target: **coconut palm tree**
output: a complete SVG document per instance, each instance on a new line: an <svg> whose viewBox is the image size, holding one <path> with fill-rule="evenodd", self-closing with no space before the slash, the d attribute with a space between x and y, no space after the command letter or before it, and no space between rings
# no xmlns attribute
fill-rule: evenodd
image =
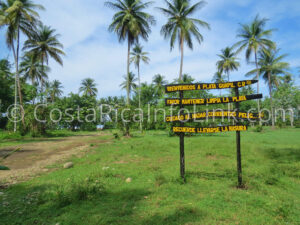
<svg viewBox="0 0 300 225"><path fill-rule="evenodd" d="M131 53L130 63L134 63L134 64L138 71L138 86L139 104L139 108L141 108L141 87L140 70L140 63L143 62L146 64L149 64L150 58L149 60L148 54L147 52L143 52L143 48L138 42L133 49L133 50ZM140 129L142 132L142 121L140 121Z"/></svg>
<svg viewBox="0 0 300 225"><path fill-rule="evenodd" d="M56 80L54 80L51 84L50 94L52 102L52 104L55 100L55 99L60 97L63 93L62 88L63 90L63 87L60 81Z"/></svg>
<svg viewBox="0 0 300 225"><path fill-rule="evenodd" d="M87 79L82 80L80 89L79 90L80 93L83 92L83 95L90 96L94 97L95 96L97 95L98 89L96 88L97 84L96 84L94 79L89 78L85 78Z"/></svg>
<svg viewBox="0 0 300 225"><path fill-rule="evenodd" d="M225 82L225 80L223 76L222 72L218 71L214 74L212 81L213 79L213 82L217 83L221 83ZM222 89L220 89L220 97L222 94Z"/></svg>
<svg viewBox="0 0 300 225"><path fill-rule="evenodd" d="M237 53L233 51L233 48L227 47L226 48L221 50L221 54L219 54L217 55L221 58L216 64L218 69L221 74L223 74L223 71L227 76L228 82L230 81L230 77L229 76L230 72L235 70L237 71L240 66L240 64L237 60L236 53L237 55Z"/></svg>
<svg viewBox="0 0 300 225"><path fill-rule="evenodd" d="M182 75L182 79L175 79L174 82L177 83L192 83L195 79L191 76L188 74L186 73Z"/></svg>
<svg viewBox="0 0 300 225"><path fill-rule="evenodd" d="M20 64L20 74L22 74L25 80L30 80L33 86L36 84L41 84L45 82L48 78L48 75L46 75L50 72L50 68L47 66L45 66L43 67L41 62L40 61L35 59L33 55L29 54L25 54L22 59L21 63Z"/></svg>
<svg viewBox="0 0 300 225"><path fill-rule="evenodd" d="M63 45L58 41L58 39L60 35L59 34L55 34L56 30L51 28L50 26L46 26L41 24L38 29L37 31L31 38L26 41L24 45L23 50L28 50L29 54L33 55L34 59L41 62L43 70L45 63L47 66L49 62L49 58L53 58L55 61L61 65L63 65L63 62L61 56L65 55L65 54L62 49L63 49ZM43 87L43 82L42 85Z"/></svg>
<svg viewBox="0 0 300 225"><path fill-rule="evenodd" d="M120 85L121 88L125 90L129 90L129 98L133 89L134 91L137 87L136 82L137 82L137 78L136 78L134 73L130 72L129 75L129 76L124 75L124 77L123 75L124 80Z"/></svg>
<svg viewBox="0 0 300 225"><path fill-rule="evenodd" d="M181 59L179 75L179 80L182 80L183 67L184 51L184 43L186 43L189 48L193 50L193 45L192 36L200 43L203 41L203 37L199 31L199 27L202 27L210 29L210 27L208 23L198 19L189 17L194 14L205 5L205 1L201 1L196 3L192 5L190 0L164 0L168 8L158 8L162 13L168 17L168 21L161 29L161 33L165 39L170 39L170 46L171 50L172 50L177 39L178 39L179 46L181 54Z"/></svg>
<svg viewBox="0 0 300 225"><path fill-rule="evenodd" d="M167 83L167 80L166 82L165 77L160 74L158 74L153 77L153 81L152 81L155 86L156 90L156 91L160 97L161 97L164 92L164 87Z"/></svg>
<svg viewBox="0 0 300 225"><path fill-rule="evenodd" d="M256 67L257 70L258 68L258 62L257 55L259 50L269 48L274 48L275 44L270 40L267 38L272 35L273 29L270 29L266 30L265 27L267 21L269 21L265 18L260 19L258 15L257 15L253 21L249 24L241 24L241 28L238 31L237 37L242 40L237 42L234 46L234 47L238 47L238 52L243 51L241 50L246 49L246 58L247 62L249 62L252 55L254 52L254 56ZM259 93L259 74L257 71L256 78L258 80L257 85L257 93ZM258 111L260 111L260 103L258 99L257 102ZM261 120L260 123L261 125Z"/></svg>
<svg viewBox="0 0 300 225"><path fill-rule="evenodd" d="M288 73L289 67L289 63L285 62L282 62L282 61L286 55L278 55L279 51L280 50L274 49L264 49L259 52L258 57L258 69L253 70L247 73L248 77L249 75L258 74L262 76L262 77L268 85L269 89L270 101L271 111L272 125L273 129L275 125L274 114L273 106L272 91L274 88L279 86L280 79L279 76L282 75L286 75L290 73Z"/></svg>
<svg viewBox="0 0 300 225"><path fill-rule="evenodd" d="M34 3L30 0L7 0L5 1L0 1L0 27L7 26L6 37L6 42L8 47L13 53L15 64L15 105L17 105L17 92L18 92L20 104L23 105L21 86L19 79L19 60L20 40L21 33L30 38L34 33L35 28L38 23L39 15L35 10L44 10L43 6ZM25 126L24 115L22 114L21 117L23 126ZM16 120L14 123L14 130L16 133ZM23 110L20 112L24 113Z"/></svg>
<svg viewBox="0 0 300 225"><path fill-rule="evenodd" d="M113 21L109 27L109 31L116 33L121 43L127 39L128 44L127 65L127 72L126 74L129 78L130 68L130 49L132 44L137 43L140 37L145 40L148 41L148 36L151 30L149 25L154 25L155 21L154 17L144 11L152 2L147 2L145 3L140 0L116 0L110 1L105 2L105 5L118 12L113 16ZM127 104L130 104L130 95L129 84L127 84ZM127 82L131 79L127 78Z"/></svg>

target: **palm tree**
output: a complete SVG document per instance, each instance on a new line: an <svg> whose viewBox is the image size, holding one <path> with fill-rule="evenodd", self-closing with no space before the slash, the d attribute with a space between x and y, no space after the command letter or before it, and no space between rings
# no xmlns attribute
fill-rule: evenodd
<svg viewBox="0 0 300 225"><path fill-rule="evenodd" d="M114 0L113 2L109 1L104 4L114 10L117 10L117 12L113 17L113 21L109 27L109 32L115 32L118 37L120 42L127 40L128 44L127 65L127 72L126 74L129 78L130 69L130 49L132 44L137 43L140 37L145 40L148 41L148 36L151 30L149 25L154 25L155 21L154 17L143 11L152 3L150 2L143 3L141 0ZM130 95L129 84L127 84L127 104L130 105ZM127 81L129 81L128 77Z"/></svg>
<svg viewBox="0 0 300 225"><path fill-rule="evenodd" d="M227 47L226 48L221 50L221 54L219 54L217 55L221 58L216 64L218 69L221 74L222 74L224 71L226 75L227 73L228 83L230 80L229 76L230 72L235 70L237 71L240 64L237 60L236 55L238 53L234 52L233 53L233 48Z"/></svg>
<svg viewBox="0 0 300 225"><path fill-rule="evenodd" d="M49 58L53 58L55 61L61 65L63 65L63 62L61 56L66 54L61 50L63 49L63 45L58 41L58 39L60 35L59 34L55 34L56 30L51 28L50 26L46 26L41 24L38 29L36 33L31 38L26 41L24 45L23 50L29 50L29 54L33 55L34 59L41 62L42 66L42 71L44 68L44 64L48 65L49 59ZM42 85L43 87L43 82Z"/></svg>
<svg viewBox="0 0 300 225"><path fill-rule="evenodd" d="M129 90L129 98L131 93L131 92L137 88L136 82L137 80L137 78L136 78L134 73L130 72L129 75L129 76L124 75L124 77L123 75L124 80L120 85L121 88L124 89Z"/></svg>
<svg viewBox="0 0 300 225"><path fill-rule="evenodd" d="M22 107L23 104L21 88L19 78L19 59L20 41L20 37L21 33L30 38L33 34L39 18L39 14L35 11L36 9L43 10L43 6L34 3L30 0L6 0L6 2L0 1L0 27L7 26L6 41L8 48L12 50L14 58L16 71L15 74L15 107L17 104L17 91L19 95L19 100ZM21 115L23 127L25 126L24 115L24 114ZM16 120L14 123L14 132L16 132ZM22 109L20 113L24 113Z"/></svg>
<svg viewBox="0 0 300 225"><path fill-rule="evenodd" d="M56 98L59 98L62 94L63 93L62 89L63 87L60 81L56 80L54 80L51 84L50 96L51 96L52 103L54 102Z"/></svg>
<svg viewBox="0 0 300 225"><path fill-rule="evenodd" d="M181 53L181 59L179 75L179 80L182 80L183 67L184 49L184 43L186 43L189 48L193 50L193 44L192 37L195 37L199 44L203 41L203 37L199 30L199 26L210 29L209 24L201 20L194 18L190 17L205 5L205 1L201 1L196 3L197 4L191 5L191 0L164 0L168 8L157 8L168 17L168 21L161 29L161 33L165 39L170 39L170 46L171 50L172 50L177 39L178 39L179 46Z"/></svg>
<svg viewBox="0 0 300 225"><path fill-rule="evenodd" d="M181 80L179 79L175 79L174 82L177 83L192 83L195 79L191 76L188 74L186 73L182 75L182 79Z"/></svg>
<svg viewBox="0 0 300 225"><path fill-rule="evenodd" d="M85 78L87 79L82 80L80 89L79 90L80 93L83 92L83 95L90 96L94 97L95 96L97 95L98 89L96 88L97 84L96 84L94 79L89 78Z"/></svg>
<svg viewBox="0 0 300 225"><path fill-rule="evenodd" d="M272 123L272 127L273 129L275 125L274 116L274 114L272 96L272 91L274 88L279 86L280 78L279 80L279 75L288 75L289 63L283 62L282 63L282 59L287 56L285 55L278 55L279 51L280 50L274 49L264 49L259 52L258 59L258 69L253 70L247 73L247 75L249 75L258 74L262 76L264 80L268 83L270 99L271 113Z"/></svg>
<svg viewBox="0 0 300 225"><path fill-rule="evenodd" d="M289 84L293 81L293 77L292 74L286 74L282 77L280 77L281 82L286 83L284 84Z"/></svg>
<svg viewBox="0 0 300 225"><path fill-rule="evenodd" d="M139 108L141 108L141 87L140 70L140 63L143 62L146 64L149 64L150 58L149 60L148 54L147 52L143 52L143 48L138 42L133 49L133 52L131 52L132 57L130 58L130 62L135 64L136 69L137 67L138 73L138 83L139 89L138 87L139 103ZM142 122L140 119L140 129L142 132Z"/></svg>
<svg viewBox="0 0 300 225"><path fill-rule="evenodd" d="M266 39L272 35L273 29L265 30L264 28L268 20L265 18L260 19L258 15L257 15L253 21L249 24L241 24L241 27L238 32L237 37L241 39L241 40L234 45L234 47L238 47L238 52L246 48L246 58L247 62L249 62L252 54L254 53L254 56L256 67L257 70L258 69L258 64L257 54L259 50L269 48L275 48L275 44L271 41L272 40ZM259 74L258 70L257 71L256 78L258 80L257 85L257 92L259 95ZM258 99L257 101L258 111L260 111L260 104ZM260 124L261 126L261 122L260 120Z"/></svg>
<svg viewBox="0 0 300 225"><path fill-rule="evenodd" d="M223 83L225 81L223 76L222 72L218 71L214 74L212 81L213 79L213 82L218 83ZM222 94L222 89L220 89L220 97Z"/></svg>
<svg viewBox="0 0 300 225"><path fill-rule="evenodd" d="M155 86L156 90L160 97L161 97L164 92L164 87L167 83L167 80L166 82L165 77L160 74L158 74L153 77L153 81L152 81Z"/></svg>
<svg viewBox="0 0 300 225"><path fill-rule="evenodd" d="M20 64L20 74L22 74L25 79L26 80L30 80L33 86L36 84L41 84L45 82L48 78L48 75L46 75L50 72L50 68L47 66L42 67L42 63L34 58L33 55L29 54L25 54L22 59L21 63Z"/></svg>

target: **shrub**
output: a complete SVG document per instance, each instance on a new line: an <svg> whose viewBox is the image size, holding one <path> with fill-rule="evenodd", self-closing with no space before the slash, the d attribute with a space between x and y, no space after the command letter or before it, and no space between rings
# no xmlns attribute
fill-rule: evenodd
<svg viewBox="0 0 300 225"><path fill-rule="evenodd" d="M257 126L256 126L254 131L257 132L262 132L263 130L263 126L259 125Z"/></svg>

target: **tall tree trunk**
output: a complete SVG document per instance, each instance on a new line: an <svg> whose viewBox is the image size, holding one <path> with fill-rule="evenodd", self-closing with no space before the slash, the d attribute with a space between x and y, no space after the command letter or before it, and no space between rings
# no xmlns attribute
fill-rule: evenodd
<svg viewBox="0 0 300 225"><path fill-rule="evenodd" d="M130 93L129 84L129 80L130 64L130 40L128 36L128 47L127 62L127 84L126 88L127 92L127 105L131 104L130 103Z"/></svg>
<svg viewBox="0 0 300 225"><path fill-rule="evenodd" d="M139 62L137 67L138 71L138 76L139 88L139 92L138 90L139 94L139 108L141 111L141 86L140 71L140 65ZM140 130L142 133L142 113L140 116Z"/></svg>
<svg viewBox="0 0 300 225"><path fill-rule="evenodd" d="M24 129L25 127L24 114L23 105L23 101L22 97L21 88L19 77L19 51L20 43L19 45L20 39L20 30L18 26L17 31L17 38L16 43L17 45L15 50L14 45L12 45L15 62L15 67L16 71L15 78L15 111L16 113L17 99L17 94L18 92L19 97L20 107L21 105L20 111L21 115L21 119L23 126ZM16 120L15 118L14 125L14 132L16 132Z"/></svg>
<svg viewBox="0 0 300 225"><path fill-rule="evenodd" d="M259 78L258 63L257 57L257 53L255 50L255 61L257 73L256 75L257 83L257 94L259 94ZM258 113L260 113L260 101L258 98L257 103ZM260 127L262 124L261 119L259 116L259 123Z"/></svg>
<svg viewBox="0 0 300 225"><path fill-rule="evenodd" d="M179 81L182 81L183 65L184 51L184 40L182 34L180 38L180 43L181 57L180 70L179 77Z"/></svg>
<svg viewBox="0 0 300 225"><path fill-rule="evenodd" d="M14 114L14 133L16 133L17 129L16 113L17 99L17 77L15 74L15 88L14 92L15 91L14 106L15 110L14 111L15 116ZM14 52L14 56L15 55L15 51L12 52ZM16 61L16 56L15 58L15 63ZM14 50L14 48L12 49Z"/></svg>
<svg viewBox="0 0 300 225"><path fill-rule="evenodd" d="M268 83L269 89L270 101L271 115L272 125L272 129L276 128L275 127L274 116L273 103L272 94L271 79L271 75L269 71L268 74Z"/></svg>

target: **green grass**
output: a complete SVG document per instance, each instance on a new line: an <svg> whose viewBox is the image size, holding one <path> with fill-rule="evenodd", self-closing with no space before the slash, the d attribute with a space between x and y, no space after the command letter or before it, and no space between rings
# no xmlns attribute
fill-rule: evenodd
<svg viewBox="0 0 300 225"><path fill-rule="evenodd" d="M112 143L102 145L92 153L80 158L73 158L74 168L66 170L59 170L21 184L15 185L3 191L4 195L0 195L0 225L23 224L57 224L63 225L86 224L151 224L155 225L178 224L264 224L300 224L300 129L284 129L272 131L268 130L262 133L248 132L242 132L242 153L243 175L246 189L237 189L235 142L235 133L225 133L216 135L185 138L187 182L184 184L179 177L179 142L178 137L168 137L167 132L160 131L149 132L145 135L136 134L133 138L128 139L114 140L111 133ZM125 180L130 177L133 181L127 184Z"/></svg>

